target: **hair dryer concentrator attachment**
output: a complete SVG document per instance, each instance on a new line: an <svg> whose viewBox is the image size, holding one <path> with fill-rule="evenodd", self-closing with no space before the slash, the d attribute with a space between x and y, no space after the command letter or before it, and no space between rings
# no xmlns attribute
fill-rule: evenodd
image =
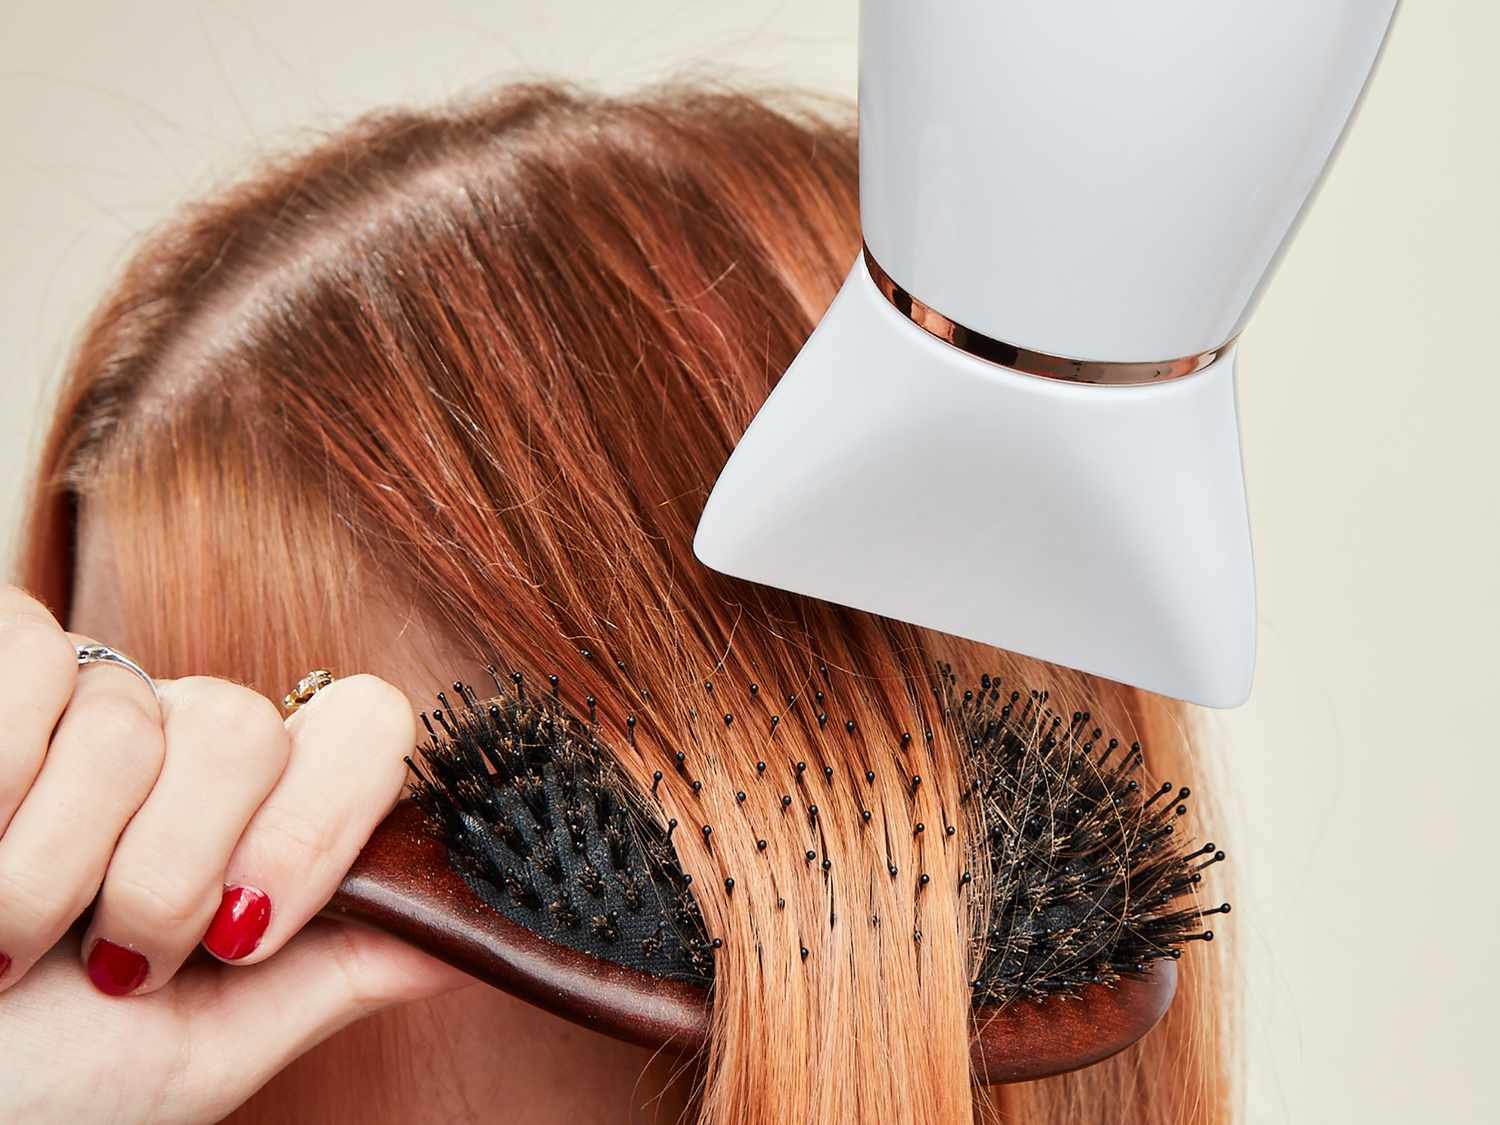
<svg viewBox="0 0 1500 1125"><path fill-rule="evenodd" d="M1267 0L1252 7L1177 0L1079 10L1055 0L950 0L942 6L869 0L862 7L860 83L861 213L866 249L820 324L742 438L709 497L693 544L701 562L725 573L919 624L1202 704L1233 707L1248 697L1254 664L1254 579L1235 405L1235 341L1341 140L1386 36L1397 0Z"/></svg>
<svg viewBox="0 0 1500 1125"><path fill-rule="evenodd" d="M862 263L856 263L831 309L744 436L713 490L694 544L700 560L726 573L872 611L1182 697L1229 705L1244 698L1253 660L1253 580L1234 402L1233 353L1198 375L1149 387L1103 388L1020 375L968 357L906 321L883 299Z"/></svg>

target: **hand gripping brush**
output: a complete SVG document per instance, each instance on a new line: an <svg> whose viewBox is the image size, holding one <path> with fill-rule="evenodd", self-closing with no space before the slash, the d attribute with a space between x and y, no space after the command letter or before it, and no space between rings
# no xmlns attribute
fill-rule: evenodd
<svg viewBox="0 0 1500 1125"><path fill-rule="evenodd" d="M1201 704L1232 707L1248 698L1254 660L1254 578L1235 404L1235 342L1347 128L1384 41L1397 0L1260 0L1256 4L1171 0L1095 5L1056 0L864 0L860 44L860 175L864 248L828 312L741 439L710 495L693 544L700 561L724 573L919 624Z"/></svg>

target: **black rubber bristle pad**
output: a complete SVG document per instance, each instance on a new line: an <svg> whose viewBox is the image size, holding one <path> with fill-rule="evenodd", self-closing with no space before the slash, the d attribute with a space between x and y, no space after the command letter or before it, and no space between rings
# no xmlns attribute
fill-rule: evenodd
<svg viewBox="0 0 1500 1125"><path fill-rule="evenodd" d="M500 699L480 705L467 690L463 709L435 711L429 724L433 739L420 749L413 791L434 831L447 846L453 867L488 906L544 939L658 977L706 984L712 975L712 958L704 925L665 834L595 740L591 729L548 700Z"/></svg>

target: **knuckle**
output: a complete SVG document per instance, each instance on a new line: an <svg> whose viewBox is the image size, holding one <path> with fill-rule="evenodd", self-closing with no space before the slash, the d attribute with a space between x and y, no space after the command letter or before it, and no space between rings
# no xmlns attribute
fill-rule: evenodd
<svg viewBox="0 0 1500 1125"><path fill-rule="evenodd" d="M0 863L0 914L8 931L22 935L22 941L31 940L37 949L49 946L62 934L81 911L83 905L42 864L22 865L12 862Z"/></svg>
<svg viewBox="0 0 1500 1125"><path fill-rule="evenodd" d="M371 674L358 674L338 681L334 686L339 689L339 697L350 710L372 722L384 725L396 724L403 728L414 725L411 706L405 694L391 683Z"/></svg>
<svg viewBox="0 0 1500 1125"><path fill-rule="evenodd" d="M257 814L251 830L260 836L260 845L274 854L278 862L291 869L320 862L341 852L343 844L340 826L331 818L314 818L280 804L267 803Z"/></svg>
<svg viewBox="0 0 1500 1125"><path fill-rule="evenodd" d="M87 737L109 750L124 768L135 770L159 769L163 752L163 736L159 721L131 697L120 695L98 696L90 703L87 714Z"/></svg>
<svg viewBox="0 0 1500 1125"><path fill-rule="evenodd" d="M76 671L76 654L72 642L47 612L39 607L35 612L23 611L8 612L0 607L0 660L15 667L27 669L31 676L72 678Z"/></svg>
<svg viewBox="0 0 1500 1125"><path fill-rule="evenodd" d="M15 756L4 747L0 747L0 836L3 836L10 814L16 810L29 791L32 778L30 771L20 769L18 763L11 759Z"/></svg>
<svg viewBox="0 0 1500 1125"><path fill-rule="evenodd" d="M170 879L146 870L117 874L112 871L106 879L103 899L112 913L127 918L146 932L159 935L179 932L195 926L205 912L206 899L201 890L185 882Z"/></svg>
<svg viewBox="0 0 1500 1125"><path fill-rule="evenodd" d="M384 1001L384 996L377 983L378 974L373 971L367 945L353 927L341 926L331 933L329 958L340 980L346 1004L354 1010L379 1007Z"/></svg>
<svg viewBox="0 0 1500 1125"><path fill-rule="evenodd" d="M0 585L0 619L20 616L36 618L52 622L55 626L56 622L49 610L42 602L17 585L11 584Z"/></svg>
<svg viewBox="0 0 1500 1125"><path fill-rule="evenodd" d="M239 738L261 738L283 729L279 713L270 700L248 688L226 681L203 677L194 677L181 683L186 693L179 711L194 727L210 734L234 734Z"/></svg>

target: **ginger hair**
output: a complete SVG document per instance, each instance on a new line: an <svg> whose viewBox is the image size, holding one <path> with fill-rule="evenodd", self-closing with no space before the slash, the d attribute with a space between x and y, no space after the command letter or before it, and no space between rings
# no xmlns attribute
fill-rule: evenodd
<svg viewBox="0 0 1500 1125"><path fill-rule="evenodd" d="M41 466L23 560L23 579L61 611L67 607L74 518L81 503L110 511L133 654L163 676L200 673L233 677L274 695L312 666L379 667L383 654L358 650L355 625L374 601L421 617L456 650L560 678L574 699L594 695L624 770L643 788L663 768L666 804L689 827L675 839L710 932L719 936L710 1036L692 1109L710 1125L861 1121L1209 1125L1230 1119L1224 1050L1231 1017L1214 948L1183 958L1179 998L1164 1022L1133 1049L1083 1072L1014 1088L974 1088L969 1072L971 917L959 880L971 842L914 827L960 823L961 758L923 690L938 659L1082 702L1112 734L1145 740L1153 774L1195 781L1183 708L1156 697L890 621L727 579L696 564L689 544L707 492L733 445L834 294L858 249L856 143L846 110L683 88L612 99L529 85L442 110L373 115L190 210L149 239L90 323L70 367ZM818 815L778 807L806 761ZM669 768L671 752L685 746L699 765L700 796ZM626 710L642 715L636 747L620 736ZM903 750L899 732L939 728ZM905 873L933 875L919 896Z"/></svg>

